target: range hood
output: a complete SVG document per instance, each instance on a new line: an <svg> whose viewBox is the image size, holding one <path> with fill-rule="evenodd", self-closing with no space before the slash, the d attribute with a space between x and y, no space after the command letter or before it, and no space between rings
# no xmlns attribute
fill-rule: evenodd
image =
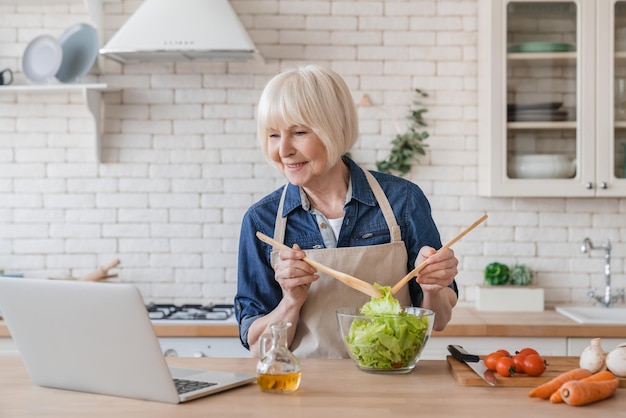
<svg viewBox="0 0 626 418"><path fill-rule="evenodd" d="M247 60L255 58L255 47L228 0L145 0L136 11L100 51L101 54L123 63L132 62L156 62L202 60Z"/></svg>

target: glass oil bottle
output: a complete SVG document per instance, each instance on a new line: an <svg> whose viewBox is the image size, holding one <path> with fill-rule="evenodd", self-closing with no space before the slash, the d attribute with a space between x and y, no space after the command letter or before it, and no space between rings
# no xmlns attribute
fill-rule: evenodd
<svg viewBox="0 0 626 418"><path fill-rule="evenodd" d="M301 377L301 366L299 360L288 348L287 330L293 325L288 322L278 322L270 325L271 334L265 334L261 336L259 347L259 359L257 365L257 383L260 389L265 392L278 393L290 393L295 391L299 388Z"/></svg>

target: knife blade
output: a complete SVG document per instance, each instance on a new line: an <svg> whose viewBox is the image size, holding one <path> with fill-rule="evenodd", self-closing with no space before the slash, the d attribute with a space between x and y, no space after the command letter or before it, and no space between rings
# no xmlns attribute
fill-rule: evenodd
<svg viewBox="0 0 626 418"><path fill-rule="evenodd" d="M496 386L496 378L492 371L487 368L483 361L476 355L468 353L461 345L448 345L448 350L453 357L469 366L473 371L487 383L492 386Z"/></svg>

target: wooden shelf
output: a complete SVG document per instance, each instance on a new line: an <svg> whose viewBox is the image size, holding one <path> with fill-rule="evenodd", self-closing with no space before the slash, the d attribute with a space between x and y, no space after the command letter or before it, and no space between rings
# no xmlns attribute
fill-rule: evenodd
<svg viewBox="0 0 626 418"><path fill-rule="evenodd" d="M577 60L577 52L534 52L532 53L508 53L507 58L511 60L525 60L523 61L532 60Z"/></svg>
<svg viewBox="0 0 626 418"><path fill-rule="evenodd" d="M576 121L557 121L553 122L547 121L541 121L539 122L508 122L506 126L509 129L515 129L519 130L528 129L576 129Z"/></svg>

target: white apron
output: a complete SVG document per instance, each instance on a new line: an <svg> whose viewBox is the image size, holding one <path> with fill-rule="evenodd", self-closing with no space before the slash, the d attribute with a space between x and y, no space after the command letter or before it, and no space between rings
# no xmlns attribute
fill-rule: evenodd
<svg viewBox="0 0 626 418"><path fill-rule="evenodd" d="M304 358L310 357L319 358L347 358L348 354L344 347L336 318L336 310L341 307L360 307L371 299L371 297L349 287L324 273L318 271L320 278L311 285L306 302L302 306L295 336L290 348L297 357ZM407 253L401 237L401 232L387 198L375 178L368 171L363 170L383 213L391 234L391 243L368 246L306 250L306 257L370 283L376 282L386 286L393 286L406 275ZM283 204L287 187L285 187L278 209L274 234L274 239L283 244L287 219L282 217ZM403 306L411 306L407 284L395 296ZM271 260L273 267L278 259L278 250L272 250Z"/></svg>

